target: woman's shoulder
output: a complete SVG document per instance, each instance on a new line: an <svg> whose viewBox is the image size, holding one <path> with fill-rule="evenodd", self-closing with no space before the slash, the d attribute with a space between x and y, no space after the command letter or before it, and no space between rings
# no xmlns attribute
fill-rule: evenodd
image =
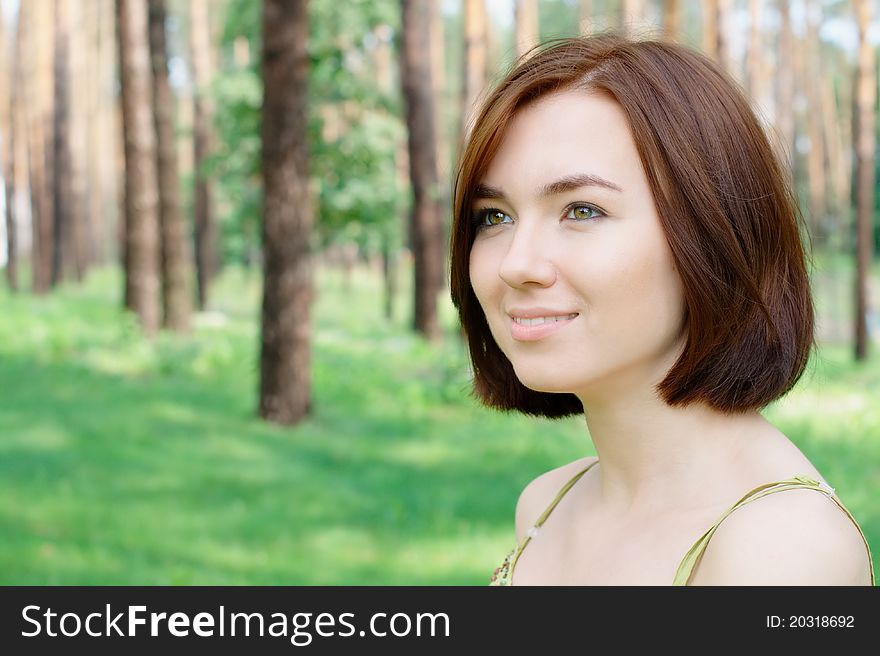
<svg viewBox="0 0 880 656"><path fill-rule="evenodd" d="M525 486L518 499L516 509L516 540L519 545L529 528L533 526L540 516L553 501L562 488L574 477L599 458L589 455L543 473L536 477Z"/></svg>
<svg viewBox="0 0 880 656"><path fill-rule="evenodd" d="M707 546L692 582L699 585L858 585L870 584L869 554L861 531L842 504L828 493L814 488L785 487L776 492L764 495L738 507L721 521ZM807 471L808 477L822 484L824 479Z"/></svg>

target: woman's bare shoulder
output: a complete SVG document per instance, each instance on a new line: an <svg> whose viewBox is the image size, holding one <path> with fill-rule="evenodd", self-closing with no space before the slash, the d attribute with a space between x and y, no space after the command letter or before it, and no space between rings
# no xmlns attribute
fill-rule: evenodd
<svg viewBox="0 0 880 656"><path fill-rule="evenodd" d="M548 471L538 476L526 485L519 497L516 508L516 537L517 543L521 542L529 528L533 526L541 514L550 504L559 492L568 481L598 458L594 456L587 456Z"/></svg>
<svg viewBox="0 0 880 656"><path fill-rule="evenodd" d="M740 507L722 521L709 543L696 571L693 582L698 585L861 585L870 584L870 569L868 552L860 531L842 508L824 493L809 489L791 489L767 495Z"/></svg>

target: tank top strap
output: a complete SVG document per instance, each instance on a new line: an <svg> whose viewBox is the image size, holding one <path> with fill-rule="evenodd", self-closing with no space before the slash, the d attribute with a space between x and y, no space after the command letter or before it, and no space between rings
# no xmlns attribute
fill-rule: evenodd
<svg viewBox="0 0 880 656"><path fill-rule="evenodd" d="M598 459L592 462L568 481L560 490L554 499L539 517L534 524L528 531L522 542L517 548L513 556L513 560L510 569L511 573L515 568L516 564L522 552L541 527L564 496L585 473L593 466L598 463Z"/></svg>
<svg viewBox="0 0 880 656"><path fill-rule="evenodd" d="M672 585L686 585L691 577L693 570L704 552L711 538L725 518L737 509L753 501L773 493L794 489L812 489L822 492L832 500L843 510L858 529L867 548L870 568L871 585L875 586L875 579L874 568L869 545L863 530L850 512L835 495L835 490L826 483L804 475L796 475L789 479L762 485L750 491L724 512L708 530L704 533L684 556L679 565Z"/></svg>
<svg viewBox="0 0 880 656"><path fill-rule="evenodd" d="M565 495L584 474L594 465L598 463L598 460L595 460L569 480L560 490L552 502L544 511L535 522L535 527L540 528L555 508Z"/></svg>

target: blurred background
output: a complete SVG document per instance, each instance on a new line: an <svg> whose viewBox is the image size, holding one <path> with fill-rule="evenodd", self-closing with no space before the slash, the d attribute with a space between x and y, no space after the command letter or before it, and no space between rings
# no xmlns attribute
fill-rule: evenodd
<svg viewBox="0 0 880 656"><path fill-rule="evenodd" d="M449 296L447 250L455 161L475 105L524 50L541 40L616 27L640 37L673 38L714 56L745 89L793 178L803 212L817 306L819 348L797 388L763 413L804 450L860 522L880 563L880 243L877 97L880 9L875 0L582 1L570 0L0 0L0 268L0 584L484 584L513 543L514 507L523 485L543 471L593 452L582 418L553 422L481 409L469 395L468 361Z"/></svg>

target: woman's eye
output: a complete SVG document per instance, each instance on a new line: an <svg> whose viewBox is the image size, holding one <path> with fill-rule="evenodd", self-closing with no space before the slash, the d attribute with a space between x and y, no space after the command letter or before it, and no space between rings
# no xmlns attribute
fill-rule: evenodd
<svg viewBox="0 0 880 656"><path fill-rule="evenodd" d="M594 207L589 205L573 205L568 210L565 218L577 220L588 220L597 218L604 215L601 211Z"/></svg>
<svg viewBox="0 0 880 656"><path fill-rule="evenodd" d="M505 223L505 219L511 219L508 215L501 211L496 209L487 209L485 210L478 211L475 217L478 226L483 226L488 227L498 225Z"/></svg>

